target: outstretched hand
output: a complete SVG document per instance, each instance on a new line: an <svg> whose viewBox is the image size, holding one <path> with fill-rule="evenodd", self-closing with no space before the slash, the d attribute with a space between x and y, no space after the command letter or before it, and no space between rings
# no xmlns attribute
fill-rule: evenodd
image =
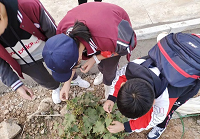
<svg viewBox="0 0 200 139"><path fill-rule="evenodd" d="M29 100L33 100L34 98L34 94L32 90L27 87L23 85L16 90L17 92L17 94L18 92L20 96L25 99Z"/></svg>
<svg viewBox="0 0 200 139"><path fill-rule="evenodd" d="M107 128L110 133L117 133L122 131L126 128L124 128L124 124L117 121L113 121L111 126L110 124Z"/></svg>
<svg viewBox="0 0 200 139"><path fill-rule="evenodd" d="M60 98L63 102L64 101L68 100L68 96L70 89L71 82L71 78L74 76L72 74L72 77L67 81L65 82L60 92Z"/></svg>
<svg viewBox="0 0 200 139"><path fill-rule="evenodd" d="M107 112L109 113L112 112L113 106L114 106L114 102L110 100L107 100L104 104L103 109Z"/></svg>
<svg viewBox="0 0 200 139"><path fill-rule="evenodd" d="M81 72L86 73L90 70L95 63L96 63L93 57L92 57L81 67L80 71L81 69Z"/></svg>

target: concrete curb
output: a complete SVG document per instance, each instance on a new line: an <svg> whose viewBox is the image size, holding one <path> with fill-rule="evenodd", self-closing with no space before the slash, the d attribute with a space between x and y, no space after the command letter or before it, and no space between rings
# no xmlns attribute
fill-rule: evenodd
<svg viewBox="0 0 200 139"><path fill-rule="evenodd" d="M200 18L198 18L196 19L189 20L173 23L167 24L155 26L147 28L140 29L136 30L135 31L137 38L137 40L142 40L156 38L159 33L164 32L172 33L173 31L173 33L180 32L184 31L189 30L200 28Z"/></svg>

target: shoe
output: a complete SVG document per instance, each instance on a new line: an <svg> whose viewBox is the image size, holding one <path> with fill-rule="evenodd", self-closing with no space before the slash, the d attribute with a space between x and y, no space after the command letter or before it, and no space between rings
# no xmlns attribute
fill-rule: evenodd
<svg viewBox="0 0 200 139"><path fill-rule="evenodd" d="M161 40L163 38L169 34L167 32L163 32L161 33L157 36L157 42Z"/></svg>
<svg viewBox="0 0 200 139"><path fill-rule="evenodd" d="M97 74L96 78L95 78L93 83L94 85L98 85L102 83L103 81L103 74L101 72Z"/></svg>
<svg viewBox="0 0 200 139"><path fill-rule="evenodd" d="M60 95L60 87L58 87L58 88L52 91L52 99L55 104L57 104L61 102Z"/></svg>
<svg viewBox="0 0 200 139"><path fill-rule="evenodd" d="M153 128L149 133L148 132L147 139L158 139L165 130L167 128L162 128L156 126L154 127Z"/></svg>
<svg viewBox="0 0 200 139"><path fill-rule="evenodd" d="M84 88L88 88L90 85L90 83L85 80L84 80L79 76L78 75L76 79L71 81L71 85L78 85L80 87Z"/></svg>
<svg viewBox="0 0 200 139"><path fill-rule="evenodd" d="M108 98L111 86L105 85L104 83L105 95L104 93L105 97L106 101L107 99Z"/></svg>

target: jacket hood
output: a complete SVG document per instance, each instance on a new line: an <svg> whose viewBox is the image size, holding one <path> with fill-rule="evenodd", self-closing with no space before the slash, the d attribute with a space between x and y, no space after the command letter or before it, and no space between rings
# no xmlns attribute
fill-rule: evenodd
<svg viewBox="0 0 200 139"><path fill-rule="evenodd" d="M156 98L160 96L165 89L167 85L166 80L163 80L148 68L145 67L145 66L137 64L133 62L130 62L127 66L125 75L127 79L128 80L134 78L139 78L143 79L147 81L151 84L154 89L155 95Z"/></svg>
<svg viewBox="0 0 200 139"><path fill-rule="evenodd" d="M1 3L4 4L5 8L6 6L6 10L8 17L8 24L14 26L16 26L17 18L18 5L18 1L16 0L0 0Z"/></svg>

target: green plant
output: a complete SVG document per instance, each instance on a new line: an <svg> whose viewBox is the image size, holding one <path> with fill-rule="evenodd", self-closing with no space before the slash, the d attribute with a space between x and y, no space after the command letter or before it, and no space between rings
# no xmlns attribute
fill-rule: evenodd
<svg viewBox="0 0 200 139"><path fill-rule="evenodd" d="M71 100L67 101L67 109L68 113L65 116L65 118L63 124L63 128L58 129L59 135L61 138L66 139L96 139L122 139L127 135L123 132L121 132L116 134L112 134L108 131L106 127L110 125L114 120L122 122L128 121L126 120L128 119L121 115L121 113L117 110L117 106L116 105L114 106L112 114L109 114L104 111L102 106L100 103L100 98L99 98L95 96L91 94L93 93L86 93L80 97L77 97Z"/></svg>

